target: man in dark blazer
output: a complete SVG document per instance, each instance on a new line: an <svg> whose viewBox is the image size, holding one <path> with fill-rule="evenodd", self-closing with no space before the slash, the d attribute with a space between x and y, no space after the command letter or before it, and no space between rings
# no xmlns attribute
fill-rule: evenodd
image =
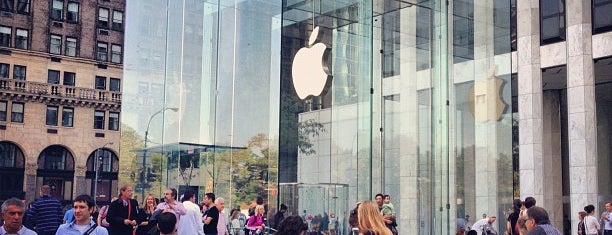
<svg viewBox="0 0 612 235"><path fill-rule="evenodd" d="M109 235L131 235L135 234L136 225L140 223L138 213L138 202L134 199L132 199L133 193L132 186L128 185L124 185L120 190L120 195L119 199L112 202L109 206L106 218L109 224Z"/></svg>

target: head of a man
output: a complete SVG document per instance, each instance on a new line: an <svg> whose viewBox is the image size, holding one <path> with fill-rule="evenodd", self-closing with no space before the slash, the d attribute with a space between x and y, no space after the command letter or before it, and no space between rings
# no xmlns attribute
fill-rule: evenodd
<svg viewBox="0 0 612 235"><path fill-rule="evenodd" d="M488 222L489 224L493 224L496 220L496 216L489 216L488 218Z"/></svg>
<svg viewBox="0 0 612 235"><path fill-rule="evenodd" d="M131 185L126 184L120 188L120 195L122 198L123 199L131 199L133 196L133 189Z"/></svg>
<svg viewBox="0 0 612 235"><path fill-rule="evenodd" d="M184 202L187 201L195 202L195 195L191 190L187 190L183 195L182 201Z"/></svg>
<svg viewBox="0 0 612 235"><path fill-rule="evenodd" d="M280 210L278 210L282 213L285 213L286 212L288 208L285 204L281 204L280 206Z"/></svg>
<svg viewBox="0 0 612 235"><path fill-rule="evenodd" d="M523 203L523 205L524 205L526 209L528 209L536 205L536 201L535 198L531 197L526 197Z"/></svg>
<svg viewBox="0 0 612 235"><path fill-rule="evenodd" d="M527 217L525 220L525 224L527 228L528 231L530 231L538 225L546 224L550 224L550 222L549 217L547 211L543 208L535 206L533 206L527 210Z"/></svg>
<svg viewBox="0 0 612 235"><path fill-rule="evenodd" d="M605 208L607 212L612 212L612 201L610 201L605 204Z"/></svg>
<svg viewBox="0 0 612 235"><path fill-rule="evenodd" d="M157 216L157 225L161 235L171 235L176 234L176 227L177 219L175 215L173 213L169 212L163 212Z"/></svg>
<svg viewBox="0 0 612 235"><path fill-rule="evenodd" d="M40 191L40 195L41 197L46 195L50 195L50 193L51 189L49 185L43 185L42 187L41 185Z"/></svg>
<svg viewBox="0 0 612 235"><path fill-rule="evenodd" d="M169 188L165 190L164 196L164 200L169 203L173 202L175 201L177 197L177 193L176 189L172 188Z"/></svg>
<svg viewBox="0 0 612 235"><path fill-rule="evenodd" d="M74 211L75 223L79 225L84 225L89 224L90 220L90 216L92 212L93 214L94 208L94 201L92 197L88 195L80 195L75 198L73 203Z"/></svg>
<svg viewBox="0 0 612 235"><path fill-rule="evenodd" d="M215 204L217 208L220 212L224 210L224 204L225 206L224 199L220 197L218 199L217 197L214 203Z"/></svg>
<svg viewBox="0 0 612 235"><path fill-rule="evenodd" d="M210 206L213 205L216 198L215 194L213 193L206 193L204 196L204 203L206 206Z"/></svg>
<svg viewBox="0 0 612 235"><path fill-rule="evenodd" d="M12 233L16 234L20 230L22 226L25 209L25 204L20 200L16 198L11 198L5 201L4 201L1 207L2 218L4 222L4 228L7 233Z"/></svg>
<svg viewBox="0 0 612 235"><path fill-rule="evenodd" d="M384 195L380 193L379 193L375 195L375 200L379 207L379 208L382 207L384 198Z"/></svg>

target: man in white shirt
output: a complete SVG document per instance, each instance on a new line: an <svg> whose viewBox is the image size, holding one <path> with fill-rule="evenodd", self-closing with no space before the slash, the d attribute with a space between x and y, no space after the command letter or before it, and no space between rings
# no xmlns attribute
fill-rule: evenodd
<svg viewBox="0 0 612 235"><path fill-rule="evenodd" d="M25 204L20 200L16 198L10 198L3 203L1 207L2 217L4 224L0 228L0 234L7 234L32 235L37 235L37 233L23 226L23 218L25 211Z"/></svg>
<svg viewBox="0 0 612 235"><path fill-rule="evenodd" d="M482 232L486 229L484 228L488 228L492 229L492 225L496 220L496 216L488 216L490 217L486 218L480 220L476 222L472 225L472 230L474 230L476 231L478 235L483 235L484 233Z"/></svg>
<svg viewBox="0 0 612 235"><path fill-rule="evenodd" d="M226 217L223 212L224 208L224 199L220 197L215 200L215 204L217 208L219 211L219 217L218 221L217 228L218 235L228 235Z"/></svg>
<svg viewBox="0 0 612 235"><path fill-rule="evenodd" d="M178 231L177 231L179 235L192 235L196 234L200 235L204 235L202 219L202 215L200 209L198 205L194 203L195 201L195 197L194 193L189 190L184 193L183 200L183 206L185 210L185 214L181 218L179 221Z"/></svg>

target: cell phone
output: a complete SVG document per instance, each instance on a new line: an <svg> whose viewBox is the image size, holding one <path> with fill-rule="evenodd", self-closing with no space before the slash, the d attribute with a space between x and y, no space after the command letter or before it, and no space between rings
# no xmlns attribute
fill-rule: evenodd
<svg viewBox="0 0 612 235"><path fill-rule="evenodd" d="M352 231L351 229L353 235L358 235L359 233L359 229L355 227L353 229L352 227Z"/></svg>

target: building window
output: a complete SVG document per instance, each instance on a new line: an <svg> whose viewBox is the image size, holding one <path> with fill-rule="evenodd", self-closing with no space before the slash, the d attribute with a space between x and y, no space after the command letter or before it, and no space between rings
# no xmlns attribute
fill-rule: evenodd
<svg viewBox="0 0 612 235"><path fill-rule="evenodd" d="M104 90L106 89L106 77L100 76L96 76L95 79L95 89Z"/></svg>
<svg viewBox="0 0 612 235"><path fill-rule="evenodd" d="M64 76L63 85L70 86L75 86L75 80L76 74L72 72L64 72Z"/></svg>
<svg viewBox="0 0 612 235"><path fill-rule="evenodd" d="M116 63L121 63L122 52L122 48L120 45L112 44L111 49L111 62Z"/></svg>
<svg viewBox="0 0 612 235"><path fill-rule="evenodd" d="M12 103L11 116L11 122L22 123L24 122L24 104L22 103Z"/></svg>
<svg viewBox="0 0 612 235"><path fill-rule="evenodd" d="M13 0L0 0L0 10L7 11L12 11L13 9Z"/></svg>
<svg viewBox="0 0 612 235"><path fill-rule="evenodd" d="M102 42L98 42L97 45L97 60L102 61L107 61L108 51L108 47L107 43Z"/></svg>
<svg viewBox="0 0 612 235"><path fill-rule="evenodd" d="M121 31L123 28L123 12L121 11L115 11L117 10L113 11L113 18L112 29L115 30Z"/></svg>
<svg viewBox="0 0 612 235"><path fill-rule="evenodd" d="M9 66L10 66L9 64L1 63L0 64L0 78L9 78Z"/></svg>
<svg viewBox="0 0 612 235"><path fill-rule="evenodd" d="M59 84L60 78L60 72L56 70L48 70L48 83L51 84Z"/></svg>
<svg viewBox="0 0 612 235"><path fill-rule="evenodd" d="M28 49L28 37L29 33L28 30L24 29L16 29L15 46L15 48L24 49Z"/></svg>
<svg viewBox="0 0 612 235"><path fill-rule="evenodd" d="M79 3L75 2L70 2L68 3L66 19L69 22L75 23L78 22L79 10Z"/></svg>
<svg viewBox="0 0 612 235"><path fill-rule="evenodd" d="M565 24L565 0L540 0L540 23L541 45L548 44L565 40L565 35L566 31Z"/></svg>
<svg viewBox="0 0 612 235"><path fill-rule="evenodd" d="M4 26L0 26L0 46L6 47L10 47L11 45L12 28L10 27Z"/></svg>
<svg viewBox="0 0 612 235"><path fill-rule="evenodd" d="M99 8L98 15L98 27L103 28L108 28L109 14L109 10L105 8Z"/></svg>
<svg viewBox="0 0 612 235"><path fill-rule="evenodd" d="M115 131L119 130L119 113L115 112L109 112L109 119L108 128L109 130L113 130Z"/></svg>
<svg viewBox="0 0 612 235"><path fill-rule="evenodd" d="M112 91L116 92L120 92L120 79L116 78L110 78L109 90Z"/></svg>
<svg viewBox="0 0 612 235"><path fill-rule="evenodd" d="M29 13L30 9L30 1L32 0L18 0L17 3L17 9L16 9L18 13L27 14Z"/></svg>
<svg viewBox="0 0 612 235"><path fill-rule="evenodd" d="M593 30L593 34L611 31L612 29L612 15L609 13L612 12L612 0L592 0L592 12Z"/></svg>
<svg viewBox="0 0 612 235"><path fill-rule="evenodd" d="M0 101L0 121L6 121L7 109L7 102L5 101Z"/></svg>
<svg viewBox="0 0 612 235"><path fill-rule="evenodd" d="M26 66L18 65L14 65L13 68L13 79L18 80L26 80Z"/></svg>
<svg viewBox="0 0 612 235"><path fill-rule="evenodd" d="M105 112L103 111L95 111L94 116L94 129L104 129L105 117Z"/></svg>
<svg viewBox="0 0 612 235"><path fill-rule="evenodd" d="M57 126L58 116L58 107L56 106L47 106L46 115L46 125Z"/></svg>
<svg viewBox="0 0 612 235"><path fill-rule="evenodd" d="M63 107L62 110L62 126L67 127L73 127L74 111L74 109L73 108Z"/></svg>
<svg viewBox="0 0 612 235"><path fill-rule="evenodd" d="M66 38L65 55L70 56L76 56L77 43L77 39L75 38L68 37Z"/></svg>
<svg viewBox="0 0 612 235"><path fill-rule="evenodd" d="M63 10L64 4L63 0L53 0L52 4L51 15L50 13L50 18L54 20L62 20L63 14Z"/></svg>
<svg viewBox="0 0 612 235"><path fill-rule="evenodd" d="M61 51L62 37L58 35L51 35L49 52L53 54L61 54Z"/></svg>

